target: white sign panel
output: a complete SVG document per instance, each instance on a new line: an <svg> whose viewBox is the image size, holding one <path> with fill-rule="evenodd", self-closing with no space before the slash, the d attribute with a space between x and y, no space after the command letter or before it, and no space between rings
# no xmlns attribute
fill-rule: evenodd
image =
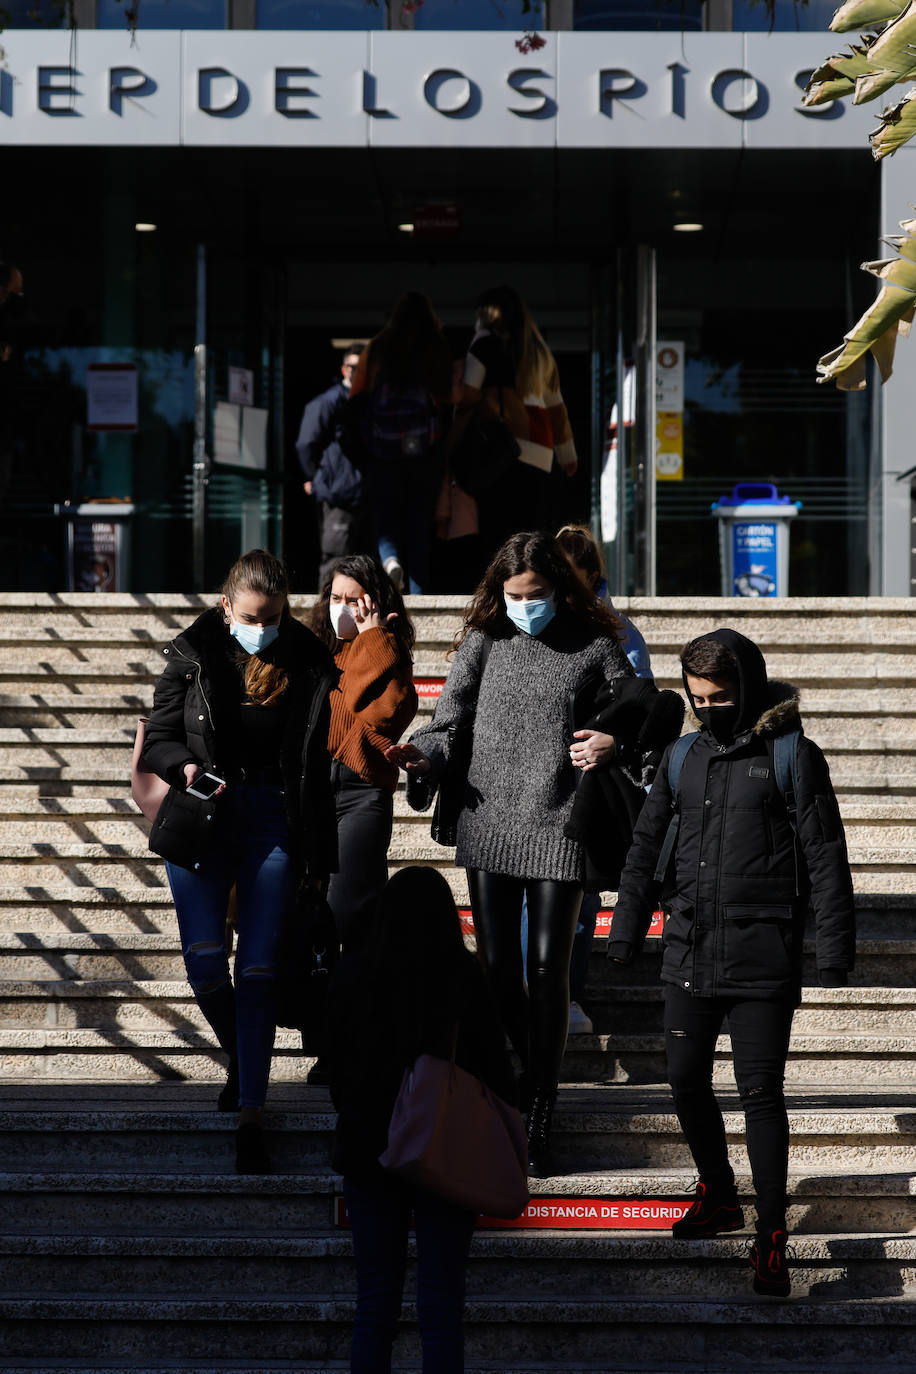
<svg viewBox="0 0 916 1374"><path fill-rule="evenodd" d="M135 364L121 363L90 363L87 369L87 428L97 431L135 431L138 426L138 371Z"/></svg>
<svg viewBox="0 0 916 1374"><path fill-rule="evenodd" d="M665 412L684 411L684 341L658 341L656 351L656 410Z"/></svg>
<svg viewBox="0 0 916 1374"><path fill-rule="evenodd" d="M6 57L0 75L0 145L111 146L176 145L180 139L180 85L177 34L169 32L139 32L133 48L125 31L81 31L73 48L69 29L49 31L5 31L1 38Z"/></svg>
<svg viewBox="0 0 916 1374"><path fill-rule="evenodd" d="M514 36L489 34L424 32L407 35L389 30L372 34L371 59L377 107L370 117L370 142L377 147L441 146L454 147L554 147L556 139L557 113L557 33L545 33L545 46L524 56L515 48ZM411 39L406 46L399 41L406 35Z"/></svg>
<svg viewBox="0 0 916 1374"><path fill-rule="evenodd" d="M230 404L245 405L252 405L254 398L254 374L251 369L229 366L228 371L228 400Z"/></svg>
<svg viewBox="0 0 916 1374"><path fill-rule="evenodd" d="M195 146L366 146L368 117L363 109L369 64L369 34L361 32L280 31L235 31L184 31L181 52L183 90L182 143Z"/></svg>
<svg viewBox="0 0 916 1374"><path fill-rule="evenodd" d="M830 33L776 34L566 32L545 34L545 47L522 55L512 33L271 31L143 32L142 17L136 47L119 31L81 31L72 57L69 30L3 32L7 66L0 73L0 144L73 146L114 145L314 147L697 148L866 148L878 105L855 108L847 101L805 111L801 92L811 71L842 44Z"/></svg>

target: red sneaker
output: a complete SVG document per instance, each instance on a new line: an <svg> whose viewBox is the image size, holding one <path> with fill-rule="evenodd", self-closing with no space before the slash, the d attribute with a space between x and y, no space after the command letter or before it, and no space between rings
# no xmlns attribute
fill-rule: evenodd
<svg viewBox="0 0 916 1374"><path fill-rule="evenodd" d="M783 1230L776 1230L771 1232L759 1233L750 1250L750 1260L754 1271L753 1288L756 1293L766 1296L779 1297L787 1297L790 1293L791 1286L786 1257L787 1233Z"/></svg>
<svg viewBox="0 0 916 1374"><path fill-rule="evenodd" d="M684 1216L672 1225L672 1236L677 1239L685 1239L711 1237L721 1233L739 1230L744 1226L743 1212L739 1204L737 1194L733 1188L727 1193L713 1194L709 1192L705 1183L700 1179L696 1185L694 1201Z"/></svg>

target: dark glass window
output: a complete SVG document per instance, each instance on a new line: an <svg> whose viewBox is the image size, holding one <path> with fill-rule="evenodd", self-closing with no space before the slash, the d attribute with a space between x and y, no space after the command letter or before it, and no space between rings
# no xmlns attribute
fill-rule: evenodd
<svg viewBox="0 0 916 1374"><path fill-rule="evenodd" d="M574 0L574 28L578 30L655 31L683 30L696 31L703 28L703 0Z"/></svg>
<svg viewBox="0 0 916 1374"><path fill-rule="evenodd" d="M775 16L773 24L773 31L819 31L826 33L831 18L837 6L834 0L809 0L803 4L793 0L775 0ZM770 20L763 0L733 0L733 28L737 31L770 31Z"/></svg>
<svg viewBox="0 0 916 1374"><path fill-rule="evenodd" d="M526 8L522 0L426 0L414 10L414 22L416 30L510 30L518 32L542 28L544 23L544 5L537 0L532 0Z"/></svg>
<svg viewBox="0 0 916 1374"><path fill-rule="evenodd" d="M386 15L385 0L321 0L257 0L257 27L263 29L289 29L362 30L386 28Z"/></svg>
<svg viewBox="0 0 916 1374"><path fill-rule="evenodd" d="M227 0L142 0L138 8L138 24L140 29L158 30L169 29L221 29L227 27ZM129 0L97 0L97 27L107 29L127 27L126 12L134 8Z"/></svg>
<svg viewBox="0 0 916 1374"><path fill-rule="evenodd" d="M0 0L0 21L4 28L13 29L39 27L62 27L66 21L66 12L63 0Z"/></svg>

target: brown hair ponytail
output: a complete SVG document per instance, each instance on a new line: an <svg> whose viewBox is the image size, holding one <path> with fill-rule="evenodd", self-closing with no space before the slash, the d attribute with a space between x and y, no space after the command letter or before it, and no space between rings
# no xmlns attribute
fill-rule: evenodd
<svg viewBox="0 0 916 1374"><path fill-rule="evenodd" d="M266 597L284 596L284 605L281 623L290 616L288 601L288 579L282 562L273 554L263 549L255 549L241 556L232 567L227 575L221 591L230 604L241 594L250 593ZM252 702L261 705L270 705L277 701L287 689L288 677L284 668L254 654L246 656L244 679L246 693Z"/></svg>

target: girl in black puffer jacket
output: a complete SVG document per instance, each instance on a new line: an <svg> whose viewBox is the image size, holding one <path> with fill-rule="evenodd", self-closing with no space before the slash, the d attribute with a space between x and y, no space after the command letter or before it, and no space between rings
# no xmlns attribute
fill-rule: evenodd
<svg viewBox="0 0 916 1374"><path fill-rule="evenodd" d="M219 1100L220 1110L240 1110L236 1167L242 1173L269 1172L270 1164L261 1134L260 1111L266 1095L275 1031L276 961L281 932L300 882L319 886L336 867L336 832L327 747L330 716L329 692L339 676L326 647L289 612L286 572L273 554L257 549L242 556L228 574L219 606L207 611L163 649L166 666L157 684L145 741L144 764L172 786L152 828L149 845L166 859L188 977L199 1006L229 1061L229 1077ZM233 985L224 938L228 899L234 885L237 894L238 936ZM207 772L225 783L208 801L187 792Z"/></svg>
<svg viewBox="0 0 916 1374"><path fill-rule="evenodd" d="M664 939L665 1027L667 1067L678 1116L700 1175L695 1203L673 1229L676 1237L707 1236L743 1227L721 1114L711 1086L716 1039L727 1015L737 1084L745 1111L748 1149L757 1199L758 1237L752 1253L756 1291L786 1296L790 1286L785 1264L788 1127L783 1081L794 1009L801 1000L803 933L809 904L814 913L819 980L824 987L844 986L856 950L853 897L843 828L826 761L818 747L802 735L796 693L768 679L763 656L755 644L733 630L722 629L688 643L681 657L685 688L702 729L685 757L675 799L668 779L669 748L637 824L621 882L608 947L608 957L626 963L642 943L659 894L655 871L673 813L680 816ZM793 731L799 733L794 826L774 768L774 737Z"/></svg>

